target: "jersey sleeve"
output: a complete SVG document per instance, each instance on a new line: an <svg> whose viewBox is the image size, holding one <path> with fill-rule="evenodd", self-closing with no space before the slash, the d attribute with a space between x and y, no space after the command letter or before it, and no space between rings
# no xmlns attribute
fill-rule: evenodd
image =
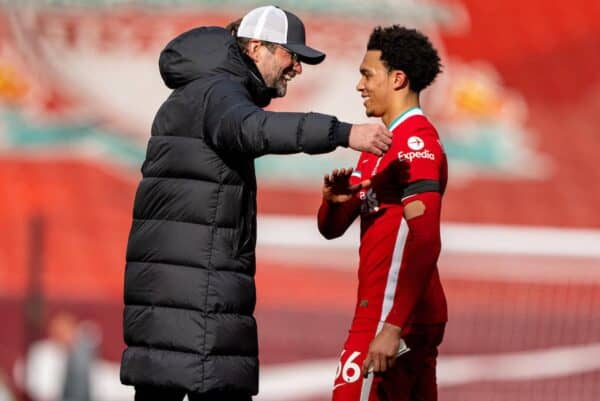
<svg viewBox="0 0 600 401"><path fill-rule="evenodd" d="M339 204L334 204L323 200L317 215L317 221L319 232L327 239L333 239L342 236L349 227L358 216L360 211L360 199L353 197L349 201Z"/></svg>
<svg viewBox="0 0 600 401"><path fill-rule="evenodd" d="M317 222L320 233L327 239L331 239L336 238L344 234L347 229L358 216L360 211L360 201L359 197L353 197L348 201L343 203L335 204L323 200L317 214ZM362 153L350 178L350 185L361 183L363 174L358 168L368 157L366 153Z"/></svg>
<svg viewBox="0 0 600 401"><path fill-rule="evenodd" d="M393 203L397 203L401 200L419 193L430 192L443 192L443 187L441 173L445 157L442 146L434 129L415 130L408 135L394 135L391 147L379 163L376 169L376 173L372 180L376 189L382 200L389 199Z"/></svg>
<svg viewBox="0 0 600 401"><path fill-rule="evenodd" d="M397 285L391 309L384 322L404 328L414 312L415 308L431 281L441 249L440 226L441 194L433 192L415 194L408 202L419 201L426 207L423 215L407 220L403 218L400 229L403 233L402 238L405 238L402 247L400 268L397 278Z"/></svg>
<svg viewBox="0 0 600 401"><path fill-rule="evenodd" d="M441 247L440 234L440 222L441 194L443 190L443 166L445 162L445 155L437 134L433 128L425 127L410 132L410 134L395 137L388 153L382 160L379 171L391 170L401 183L401 199L404 206L414 201L420 201L424 207L424 214L410 219L403 218L400 230L405 230L405 240L401 254L401 264L397 279L397 286L391 309L385 321L400 327L406 326L414 312L415 308L430 282L436 267Z"/></svg>
<svg viewBox="0 0 600 401"><path fill-rule="evenodd" d="M407 182L410 183L422 180L440 180L440 168L443 158L443 150L438 137L434 130L424 129L416 131L407 137L399 137L393 141L390 152L392 157L397 160L406 165L408 173Z"/></svg>

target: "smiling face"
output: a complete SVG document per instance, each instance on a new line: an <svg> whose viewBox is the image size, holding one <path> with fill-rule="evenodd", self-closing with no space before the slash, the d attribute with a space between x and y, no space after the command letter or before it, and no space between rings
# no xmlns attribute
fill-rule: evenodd
<svg viewBox="0 0 600 401"><path fill-rule="evenodd" d="M291 53L280 46L275 44L268 45L261 43L256 49L254 61L267 86L275 89L278 97L282 97L286 95L288 82L298 75L302 73L302 66L300 62L295 60Z"/></svg>
<svg viewBox="0 0 600 401"><path fill-rule="evenodd" d="M360 66L361 77L356 87L363 99L366 115L370 117L383 117L388 111L392 96L396 87L395 74L389 71L380 58L382 52L378 50L369 50L366 53Z"/></svg>

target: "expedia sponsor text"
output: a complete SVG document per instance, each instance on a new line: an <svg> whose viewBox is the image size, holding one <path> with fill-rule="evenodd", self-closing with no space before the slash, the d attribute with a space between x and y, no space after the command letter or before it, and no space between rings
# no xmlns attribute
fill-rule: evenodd
<svg viewBox="0 0 600 401"><path fill-rule="evenodd" d="M402 151L398 152L398 159L401 161L406 161L411 162L415 159L426 159L435 160L435 154L426 149L422 151L408 152L404 152Z"/></svg>

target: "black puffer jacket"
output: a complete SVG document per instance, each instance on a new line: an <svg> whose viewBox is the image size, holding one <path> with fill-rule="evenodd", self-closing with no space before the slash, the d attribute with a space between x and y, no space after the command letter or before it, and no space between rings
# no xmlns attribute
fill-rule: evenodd
<svg viewBox="0 0 600 401"><path fill-rule="evenodd" d="M142 170L143 177L135 198L133 221L128 244L125 283L124 338L128 346L122 357L121 379L124 384L143 385L177 388L196 393L211 391L240 391L255 395L258 391L257 331L253 314L255 303L256 184L254 159L263 154L306 153L324 153L347 143L350 125L338 122L335 117L312 113L284 113L266 112L261 109L271 101L271 92L264 84L253 63L241 54L234 39L223 28L197 28L181 35L168 44L160 57L160 70L165 83L174 90L157 113Z"/></svg>

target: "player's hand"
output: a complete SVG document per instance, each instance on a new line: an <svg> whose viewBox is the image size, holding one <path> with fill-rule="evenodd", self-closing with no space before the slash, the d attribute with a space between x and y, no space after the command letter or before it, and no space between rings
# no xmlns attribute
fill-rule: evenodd
<svg viewBox="0 0 600 401"><path fill-rule="evenodd" d="M401 328L387 323L385 323L382 329L371 342L368 349L366 357L363 363L362 372L364 377L367 377L370 372L383 373L394 365L401 343Z"/></svg>
<svg viewBox="0 0 600 401"><path fill-rule="evenodd" d="M377 195L377 199L381 202L392 204L397 204L401 203L403 193L403 189L409 180L409 171L410 167L407 162L402 162L396 159L391 162L381 171L371 177L370 179L364 180L358 184L360 190L365 190L372 188Z"/></svg>
<svg viewBox="0 0 600 401"><path fill-rule="evenodd" d="M382 124L354 124L350 130L349 141L349 147L355 150L368 152L380 156L384 154L389 148L392 142L392 135Z"/></svg>
<svg viewBox="0 0 600 401"><path fill-rule="evenodd" d="M351 186L349 181L353 171L353 168L344 168L340 169L334 169L331 173L324 176L324 181L322 190L323 198L326 201L332 203L342 203L350 200L355 193L360 189L360 186Z"/></svg>

